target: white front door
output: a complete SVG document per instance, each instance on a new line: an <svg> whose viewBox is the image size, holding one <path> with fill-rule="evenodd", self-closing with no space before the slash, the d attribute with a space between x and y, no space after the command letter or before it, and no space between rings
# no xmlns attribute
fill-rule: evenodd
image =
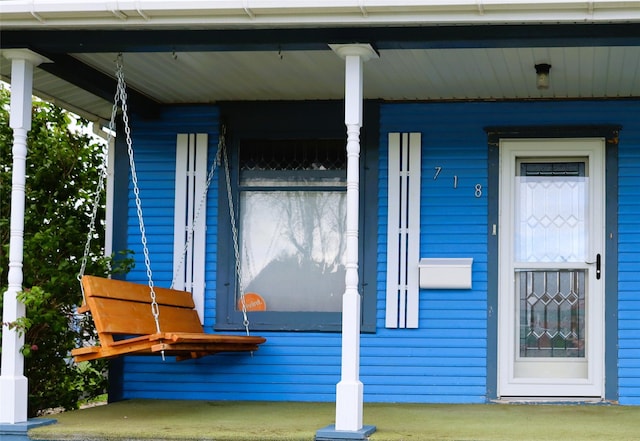
<svg viewBox="0 0 640 441"><path fill-rule="evenodd" d="M603 397L604 390L604 138L588 138L584 139L502 139L500 145L499 287L498 340L498 394L500 398L515 397Z"/></svg>

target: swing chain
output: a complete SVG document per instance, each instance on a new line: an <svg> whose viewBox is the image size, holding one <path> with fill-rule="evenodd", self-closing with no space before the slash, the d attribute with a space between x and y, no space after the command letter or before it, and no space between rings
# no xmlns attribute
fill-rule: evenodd
<svg viewBox="0 0 640 441"><path fill-rule="evenodd" d="M248 318L244 292L244 286L241 269L238 234L238 230L236 224L235 211L231 188L231 181L229 167L229 163L227 155L226 146L224 139L225 133L225 129L223 125L221 137L222 144L221 148L223 159L225 175L227 195L229 208L229 213L233 240L235 263L235 271L237 279L244 325L247 335L250 335L249 326L250 323Z"/></svg>
<svg viewBox="0 0 640 441"><path fill-rule="evenodd" d="M147 241L136 169L128 114L126 84L123 69L122 52L117 56L116 67L117 90L114 99L111 117L109 122L107 143L103 155L103 165L99 174L87 239L79 273L76 278L80 281L85 271L89 253L91 240L95 232L95 225L100 198L107 172L108 156L108 148L112 140L115 129L115 119L119 101L121 106L129 163L138 219L147 277L151 300L151 308L155 323L157 333L161 332L159 318L160 313L155 291ZM212 179L219 164L224 163L226 185L234 249L235 265L235 270L237 277L243 316L243 324L247 335L250 335L248 317L241 271L239 245L234 206L231 188L231 180L225 142L226 129L223 125L220 136L217 153L207 177L204 193L194 219L194 224L189 233L182 256L172 283L172 288L179 271L184 262L186 252L193 238L193 232L200 215ZM83 300L86 302L84 290L80 282Z"/></svg>
<svg viewBox="0 0 640 441"><path fill-rule="evenodd" d="M159 321L159 306L157 302L152 273L142 209L142 205L139 190L137 174L135 165L133 147L129 122L127 100L126 83L124 77L122 58L122 54L118 55L116 72L118 93L120 97L122 112L122 116L129 159L129 163L136 206L136 211L138 218L144 257L144 260L150 293L152 314L154 318L157 332L161 332Z"/></svg>
<svg viewBox="0 0 640 441"><path fill-rule="evenodd" d="M96 226L97 215L102 193L104 190L104 183L108 173L109 151L110 146L113 140L113 135L115 132L115 119L120 99L120 95L119 90L116 90L114 97L111 115L108 126L106 142L103 148L102 154L103 160L98 173L98 180L92 203L92 209L90 221L85 243L83 256L81 260L81 264L80 269L76 277L79 283L84 305L86 303L86 298L84 288L81 282L85 273L90 251L90 245L96 230Z"/></svg>

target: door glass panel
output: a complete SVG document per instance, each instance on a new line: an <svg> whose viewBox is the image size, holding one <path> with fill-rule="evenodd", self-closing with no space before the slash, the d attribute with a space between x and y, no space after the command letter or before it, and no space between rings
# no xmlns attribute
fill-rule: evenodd
<svg viewBox="0 0 640 441"><path fill-rule="evenodd" d="M516 294L519 298L519 356L523 358L543 357L548 358L582 358L585 354L585 270L574 268L559 269L539 268L540 264L551 263L584 263L588 244L588 210L587 203L588 179L585 175L585 162L529 162L521 161L515 183L516 199L515 254L517 263L516 270Z"/></svg>
<svg viewBox="0 0 640 441"><path fill-rule="evenodd" d="M585 262L588 236L587 213L587 197L588 178L577 176L516 176L516 198L518 205L516 211L515 252L517 262Z"/></svg>
<svg viewBox="0 0 640 441"><path fill-rule="evenodd" d="M516 281L520 299L520 357L584 357L585 353L585 270L568 270L564 271L519 271Z"/></svg>

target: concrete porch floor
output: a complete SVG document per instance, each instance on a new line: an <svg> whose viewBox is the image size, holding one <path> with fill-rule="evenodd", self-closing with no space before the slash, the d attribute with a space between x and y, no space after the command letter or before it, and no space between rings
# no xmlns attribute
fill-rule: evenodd
<svg viewBox="0 0 640 441"><path fill-rule="evenodd" d="M290 440L313 441L317 430L334 422L335 403L280 402L131 400L54 415L58 423L29 430L30 439L51 441L74 440L108 441L113 440L192 440L211 441ZM640 440L640 407L589 404L577 405L479 404L467 405L397 404L370 403L364 405L364 424L377 426L377 431L370 437L370 441L433 440L483 441L598 440Z"/></svg>

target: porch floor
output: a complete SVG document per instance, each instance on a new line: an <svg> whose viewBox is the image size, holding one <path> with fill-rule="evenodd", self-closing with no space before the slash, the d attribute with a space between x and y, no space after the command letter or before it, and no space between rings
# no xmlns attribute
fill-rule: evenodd
<svg viewBox="0 0 640 441"><path fill-rule="evenodd" d="M131 400L54 415L58 423L30 430L29 435L32 440L85 440L100 441L123 440L193 440L210 441L291 440L312 441L317 430L334 422L335 403L330 403ZM594 405L590 404L576 405L483 404L465 405L399 404L367 403L364 407L364 424L377 426L377 431L371 436L370 441L429 440L487 441L554 440L614 440L619 441L640 439L640 406Z"/></svg>

